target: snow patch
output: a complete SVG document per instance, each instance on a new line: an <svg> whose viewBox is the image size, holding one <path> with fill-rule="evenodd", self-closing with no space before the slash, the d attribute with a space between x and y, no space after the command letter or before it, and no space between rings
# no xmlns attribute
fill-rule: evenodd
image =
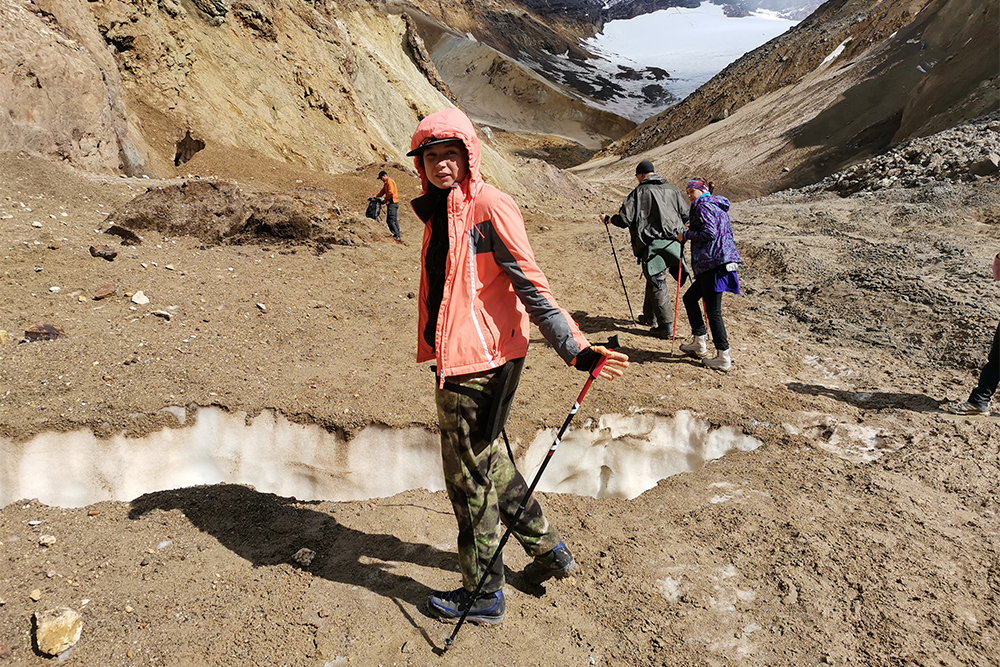
<svg viewBox="0 0 1000 667"><path fill-rule="evenodd" d="M820 63L820 67L821 67L831 62L840 56L844 51L850 39L843 42Z"/></svg>
<svg viewBox="0 0 1000 667"><path fill-rule="evenodd" d="M121 435L100 439L88 430L43 433L22 444L0 438L0 507L21 498L36 498L51 506L78 507L106 500L128 501L152 491L222 483L249 484L263 492L303 499L345 501L390 496L412 489L443 490L439 437L424 428L396 429L373 424L348 441L317 426L296 424L268 410L253 418L211 407L198 409L188 424L132 439ZM670 475L693 470L730 452L754 450L761 443L732 427L710 429L709 423L684 410L672 418L649 414L602 416L596 427L569 430L542 477L538 490L604 497L633 498ZM530 480L555 437L555 430L540 430L517 465ZM184 424L180 408L173 414Z"/></svg>

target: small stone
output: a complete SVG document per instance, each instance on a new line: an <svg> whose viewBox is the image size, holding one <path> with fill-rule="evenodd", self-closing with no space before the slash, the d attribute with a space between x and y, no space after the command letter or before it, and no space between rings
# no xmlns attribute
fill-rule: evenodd
<svg viewBox="0 0 1000 667"><path fill-rule="evenodd" d="M33 221L32 223L32 227L37 228L41 228L43 224L37 221Z"/></svg>
<svg viewBox="0 0 1000 667"><path fill-rule="evenodd" d="M30 599L37 602L41 599L42 594L40 589L33 589L29 594Z"/></svg>
<svg viewBox="0 0 1000 667"><path fill-rule="evenodd" d="M113 284L105 284L96 289L93 298L95 300L101 300L113 295L116 292L117 286Z"/></svg>
<svg viewBox="0 0 1000 667"><path fill-rule="evenodd" d="M266 305L261 303L257 303L256 306L261 312L266 312Z"/></svg>
<svg viewBox="0 0 1000 667"><path fill-rule="evenodd" d="M92 509L90 510L89 510L87 514L92 517L97 516L101 514L100 510Z"/></svg>
<svg viewBox="0 0 1000 667"><path fill-rule="evenodd" d="M110 382L113 380L113 376L109 374L103 374L102 379L106 382Z"/></svg>
<svg viewBox="0 0 1000 667"><path fill-rule="evenodd" d="M148 298L141 289L132 295L131 300L134 303L138 305L145 305L150 302L149 298Z"/></svg>
<svg viewBox="0 0 1000 667"><path fill-rule="evenodd" d="M97 245L90 247L89 251L92 256L101 258L110 261L114 260L118 253L114 249L107 245Z"/></svg>
<svg viewBox="0 0 1000 667"><path fill-rule="evenodd" d="M402 645L401 649L401 653L408 654L413 653L414 649L412 645L407 641Z"/></svg>
<svg viewBox="0 0 1000 667"><path fill-rule="evenodd" d="M56 325L46 324L37 325L25 330L25 339L30 342L34 342L44 340L54 340L66 336L65 331Z"/></svg>
<svg viewBox="0 0 1000 667"><path fill-rule="evenodd" d="M176 270L175 269L175 267L171 264L167 264L166 266L165 264L165 269L172 271Z"/></svg>
<svg viewBox="0 0 1000 667"><path fill-rule="evenodd" d="M41 535L39 538L39 545L47 547L54 545L57 541L56 537L51 535Z"/></svg>
<svg viewBox="0 0 1000 667"><path fill-rule="evenodd" d="M170 312L161 310L157 310L149 313L151 315L159 317L167 320L168 321L172 320L173 316Z"/></svg>
<svg viewBox="0 0 1000 667"><path fill-rule="evenodd" d="M48 289L50 293L57 293L61 291L61 287L57 286L52 286Z"/></svg>
<svg viewBox="0 0 1000 667"><path fill-rule="evenodd" d="M48 655L59 655L75 645L82 635L83 623L81 615L74 610L67 607L63 607L35 613L36 628L35 633L36 643L39 651Z"/></svg>
<svg viewBox="0 0 1000 667"><path fill-rule="evenodd" d="M308 567L312 562L317 552L307 548L301 548L293 555L292 559L296 562L305 567Z"/></svg>

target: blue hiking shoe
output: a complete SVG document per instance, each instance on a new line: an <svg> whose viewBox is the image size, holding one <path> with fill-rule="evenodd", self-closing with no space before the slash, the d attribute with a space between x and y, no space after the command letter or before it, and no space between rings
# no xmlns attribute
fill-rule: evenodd
<svg viewBox="0 0 1000 667"><path fill-rule="evenodd" d="M491 593L482 594L472 602L471 608L466 618L468 622L478 624L498 624L504 620L505 612L505 601L502 589ZM471 594L462 587L454 591L433 593L429 599L429 610L438 618L447 621L458 621L468 603Z"/></svg>
<svg viewBox="0 0 1000 667"><path fill-rule="evenodd" d="M526 581L532 584L539 585L551 578L564 578L576 569L576 563L571 553L564 543L560 542L554 549L538 556L524 568L522 573Z"/></svg>

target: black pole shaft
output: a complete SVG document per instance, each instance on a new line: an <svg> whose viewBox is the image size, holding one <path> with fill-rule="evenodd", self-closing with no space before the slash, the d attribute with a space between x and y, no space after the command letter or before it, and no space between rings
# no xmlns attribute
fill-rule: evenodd
<svg viewBox="0 0 1000 667"><path fill-rule="evenodd" d="M453 644L458 633L465 621L475 600L481 591L495 563L518 522L542 475L558 446L593 382L599 375L607 358L603 357L591 372L589 377L545 457L534 478L526 492L513 518L509 523L490 561L473 592L469 597L468 603L453 632L445 641L444 651Z"/></svg>
<svg viewBox="0 0 1000 667"><path fill-rule="evenodd" d="M620 266L617 257L612 237L610 233L610 229L607 223L605 223L614 258L615 263L619 274L629 311L631 320L635 325L635 318L631 307Z"/></svg>

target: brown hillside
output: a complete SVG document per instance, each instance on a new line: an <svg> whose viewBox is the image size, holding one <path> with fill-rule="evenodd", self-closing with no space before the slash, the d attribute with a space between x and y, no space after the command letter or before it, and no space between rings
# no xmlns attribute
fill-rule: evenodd
<svg viewBox="0 0 1000 667"><path fill-rule="evenodd" d="M842 43L846 42L840 62L853 60L887 38L902 26L912 21L917 13L928 4L927 0L909 0L894 2L878 0L831 0L792 29L734 62L679 104L650 119L607 149L609 155L635 155L690 134L711 123L732 114L750 102L781 88L795 83L817 68L823 60Z"/></svg>

